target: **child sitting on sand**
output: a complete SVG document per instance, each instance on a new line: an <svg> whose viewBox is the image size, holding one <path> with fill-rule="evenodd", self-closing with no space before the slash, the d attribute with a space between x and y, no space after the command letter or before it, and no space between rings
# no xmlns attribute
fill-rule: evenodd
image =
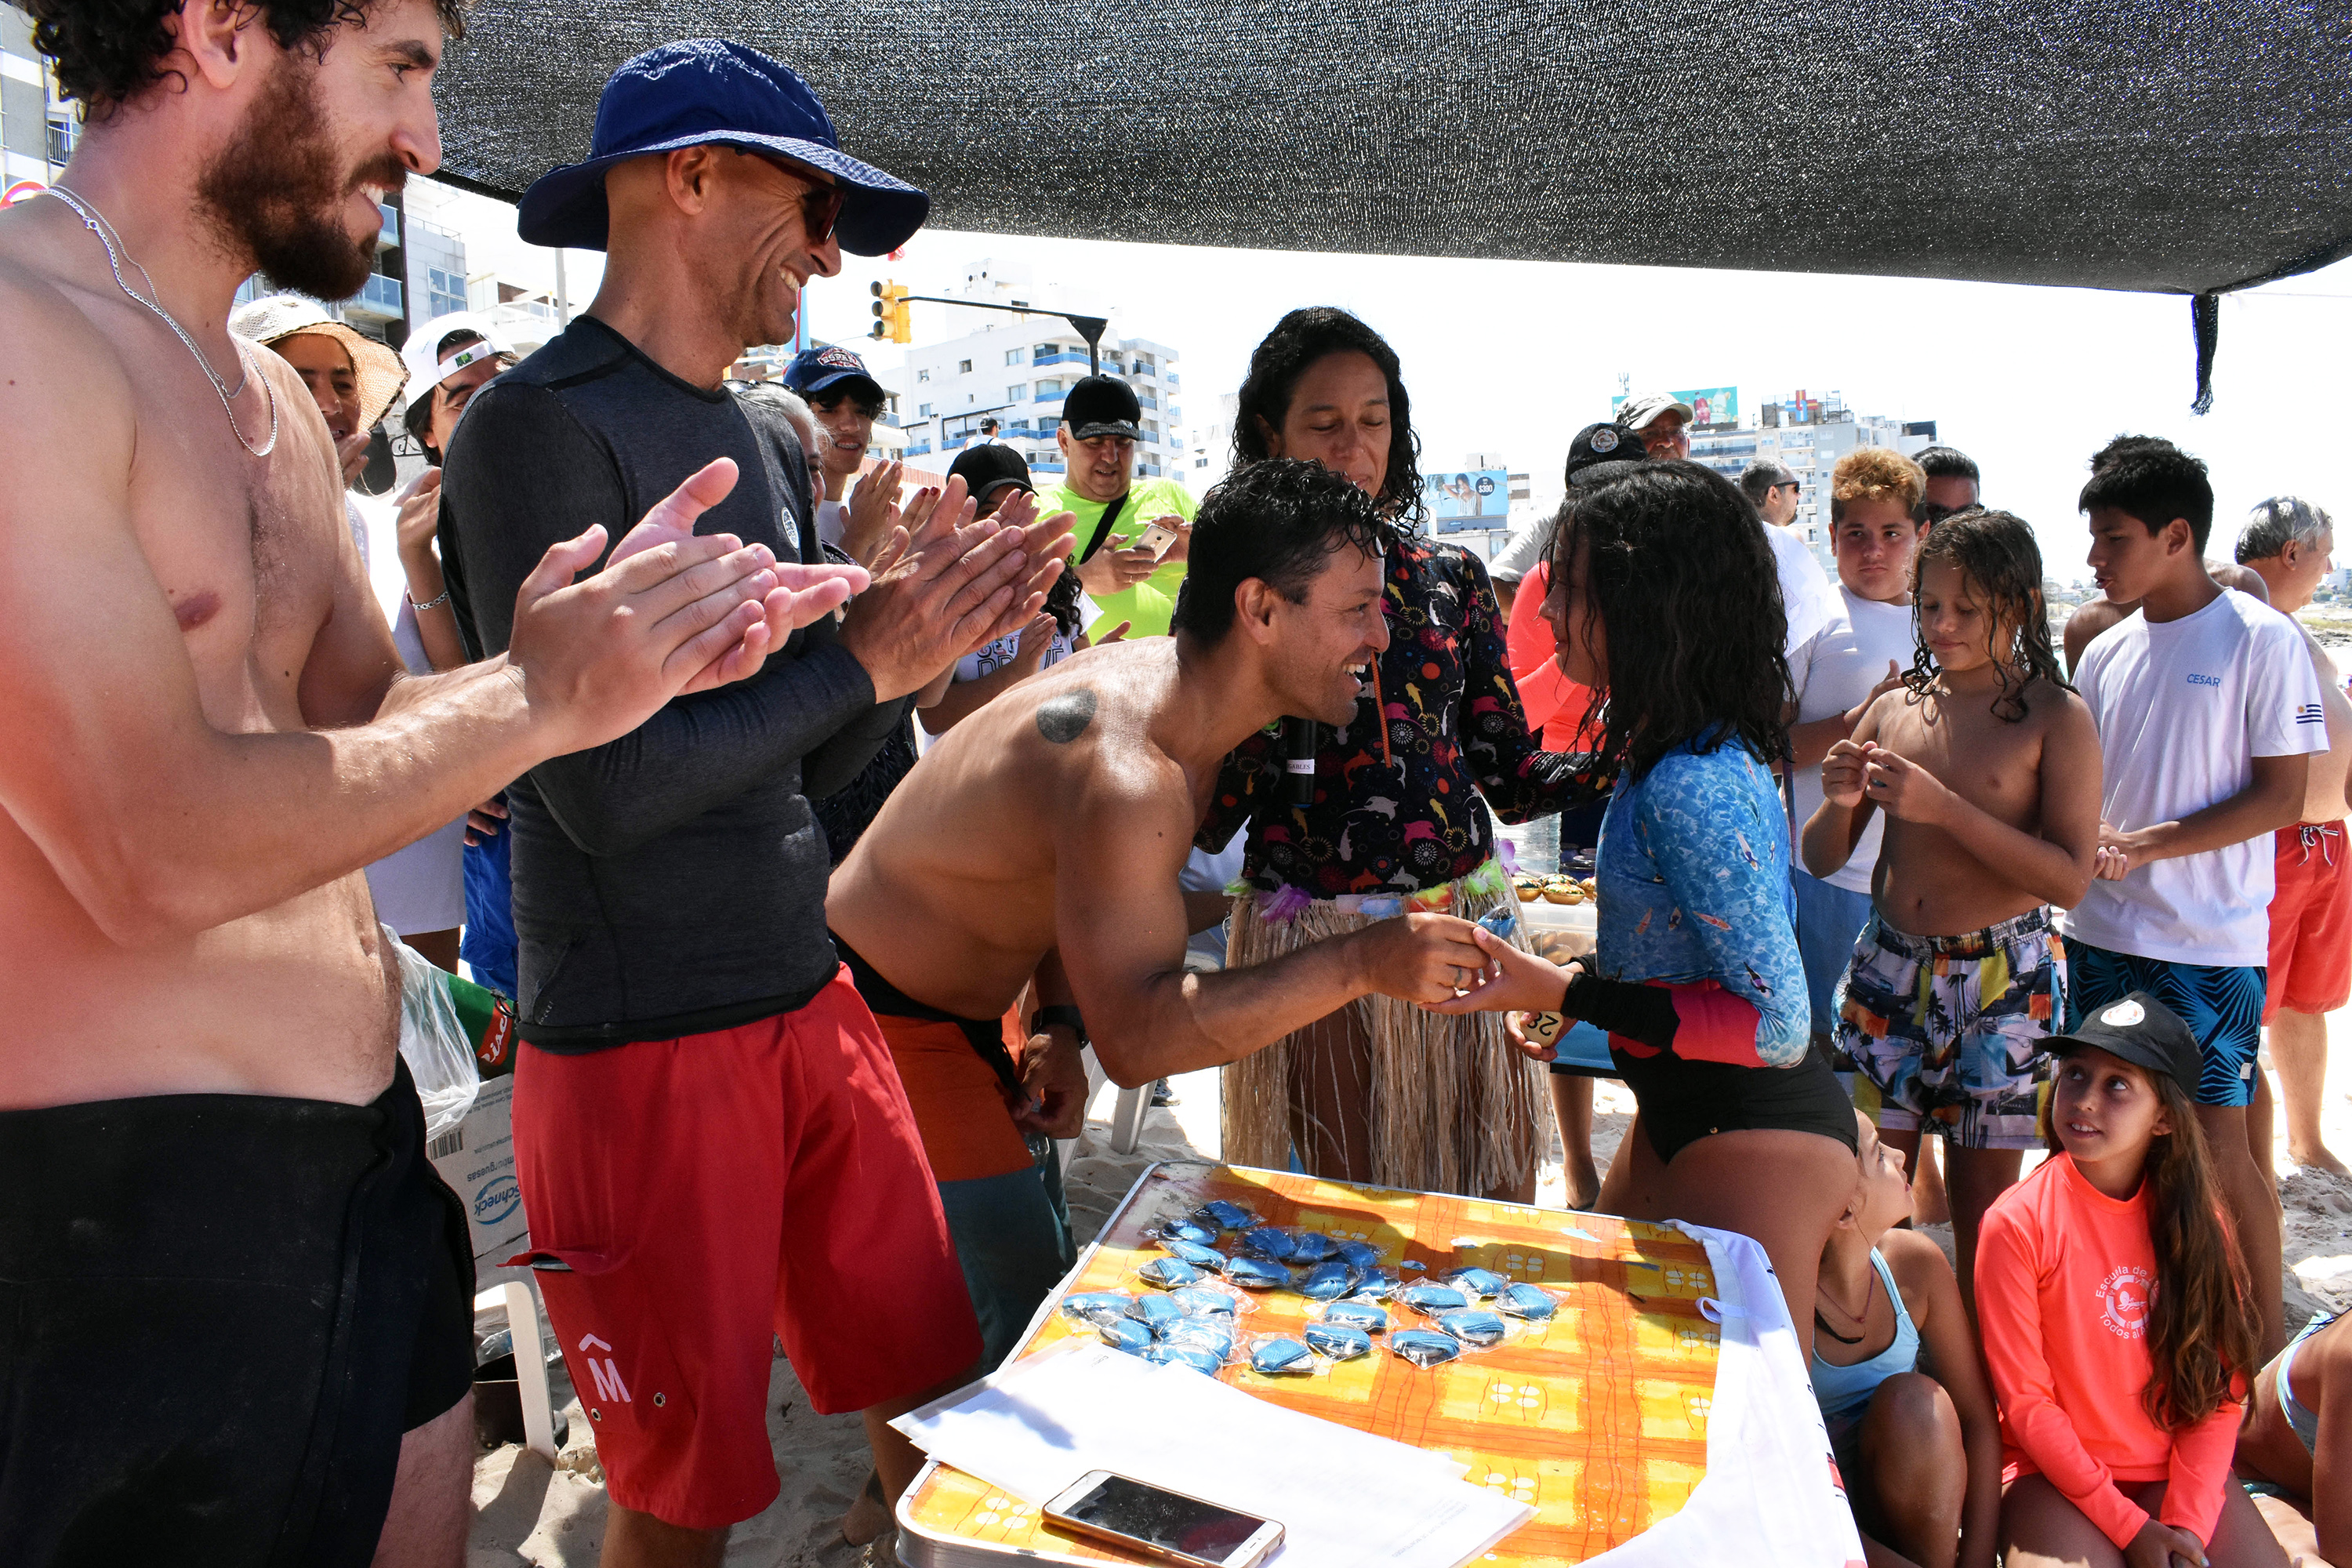
<svg viewBox="0 0 2352 1568"><path fill-rule="evenodd" d="M1875 811L1888 819L1874 881L1874 915L1856 942L1839 1001L1836 1043L1876 1090L1880 1131L1910 1156L1926 1128L1947 1138L1948 1184L1963 1298L1970 1302L1978 1226L1989 1205L2016 1180L2023 1150L2038 1143L2037 1111L2048 1068L2043 1048L2064 984L2064 953L2045 906L2077 902L2094 874L2098 841L2099 739L2088 710L2058 674L2041 593L2042 563L2030 525L2008 512L1972 510L1947 519L1921 541L1915 569L1916 652L1903 689L1877 697L1851 738L1833 744L1822 767L1823 801L1803 830L1803 858L1817 875L1844 865Z"/></svg>
<svg viewBox="0 0 2352 1568"><path fill-rule="evenodd" d="M1937 1245L1915 1231L1892 1229L1910 1214L1911 1192L1904 1157L1858 1112L1861 1182L1823 1252L1816 1289L1811 1379L1871 1563L1884 1563L1891 1552L1920 1568L1992 1568L2000 1500L2001 1449L1998 1415L1951 1268ZM1923 1352L1934 1375L1917 1371Z"/></svg>
<svg viewBox="0 0 2352 1568"><path fill-rule="evenodd" d="M2255 1505L2296 1564L2352 1564L2352 1319L2337 1314L2314 1316L2292 1342L2256 1375L2235 1449L2235 1468L2258 1492Z"/></svg>
<svg viewBox="0 0 2352 1568"><path fill-rule="evenodd" d="M2049 1100L2050 1160L2000 1198L1985 1216L1978 1276L1978 1317L2000 1411L2008 1459L2021 1471L2004 1497L2000 1531L2011 1568L2063 1563L2095 1568L2213 1568L2285 1563L2284 1552L2230 1470L2245 1388L2259 1355L2260 1318L2187 1088L2200 1079L2200 1050L2189 1028L2151 995L2138 991L2092 1014L2072 1035L2049 1041L2059 1058Z"/></svg>

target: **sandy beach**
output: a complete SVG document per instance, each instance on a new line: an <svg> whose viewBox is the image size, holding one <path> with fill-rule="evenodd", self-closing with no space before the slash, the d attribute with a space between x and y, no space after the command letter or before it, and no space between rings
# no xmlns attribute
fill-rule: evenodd
<svg viewBox="0 0 2352 1568"><path fill-rule="evenodd" d="M558 1405L566 1406L572 1431L556 1467L511 1445L484 1454L476 1466L469 1568L593 1568L601 1548L607 1504L586 1419L559 1365L551 1368ZM774 1362L768 1428L782 1484L779 1498L764 1512L736 1528L724 1561L732 1568L847 1567L867 1560L866 1551L842 1543L834 1526L864 1480L869 1461L858 1417L814 1414L787 1362ZM1121 1156L1109 1148L1109 1120L1116 1090L1100 1089L1066 1174L1072 1218L1083 1246L1144 1170L1156 1160L1215 1157L1220 1144L1215 1070L1173 1079L1178 1105L1148 1112L1138 1149ZM2314 1310L2352 1308L2352 1181L2289 1165L2282 1124L2273 1163L2284 1211L2287 1320L2297 1327ZM2331 1016L2326 1138L2338 1155L2352 1154L2352 1011ZM1633 1098L1621 1085L1603 1080L1596 1095L1594 1152L1604 1169L1633 1116ZM1566 1189L1556 1148L1540 1176L1538 1202L1563 1204ZM871 1561L894 1563L884 1539ZM1949 1251L1948 1230L1937 1236Z"/></svg>

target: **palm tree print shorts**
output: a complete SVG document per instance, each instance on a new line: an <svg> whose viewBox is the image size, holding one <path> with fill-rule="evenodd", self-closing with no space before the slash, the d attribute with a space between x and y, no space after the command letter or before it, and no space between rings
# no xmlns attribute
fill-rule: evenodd
<svg viewBox="0 0 2352 1568"><path fill-rule="evenodd" d="M1877 1092L1881 1130L1935 1131L1960 1148L2021 1149L2041 1146L2040 1116L2051 1076L2047 1040L2063 1012L2066 956L2044 908L1964 936L1917 937L1895 931L1874 914L1858 939L1848 973L1838 988L1836 1044Z"/></svg>

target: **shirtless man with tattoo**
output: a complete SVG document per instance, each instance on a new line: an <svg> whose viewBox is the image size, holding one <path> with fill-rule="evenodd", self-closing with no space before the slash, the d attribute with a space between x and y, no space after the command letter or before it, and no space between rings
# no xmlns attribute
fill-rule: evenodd
<svg viewBox="0 0 2352 1568"><path fill-rule="evenodd" d="M691 476L588 578L606 542L594 527L549 550L518 596L508 653L441 676L405 678L345 521L334 441L293 367L226 332L233 293L254 272L324 300L351 296L367 278L383 195L440 158L431 86L455 3L103 5L32 0L37 39L89 121L57 188L0 215L0 425L12 435L1 491L0 764L0 1554L12 1562L460 1563L472 1458L470 1264L463 1213L425 1161L420 1103L396 1053L401 984L361 872L543 762L627 734L674 697L751 676L790 632L840 605L863 572L801 566L691 526L735 481L723 463Z"/></svg>
<svg viewBox="0 0 2352 1568"><path fill-rule="evenodd" d="M1467 921L1422 913L1383 921L1254 968L1203 974L1186 973L1187 902L1176 881L1223 759L1245 737L1288 714L1343 724L1355 713L1368 663L1389 641L1381 603L1386 526L1354 483L1314 463L1281 459L1247 467L1211 492L1200 508L1173 636L1089 648L1009 690L940 738L898 788L831 883L826 910L837 947L889 1040L939 1178L1026 1172L1024 1130L1074 1136L1084 1112L1082 1048L1090 1034L1103 1070L1122 1087L1234 1060L1371 991L1425 1004L1450 997L1483 963ZM1034 975L1043 1008L1018 1070L992 1039ZM1001 1291L1006 1313L1043 1284L975 1276L974 1253L950 1206L950 1222L975 1292ZM994 1103L1003 1085L1005 1112L974 1118L973 1103Z"/></svg>

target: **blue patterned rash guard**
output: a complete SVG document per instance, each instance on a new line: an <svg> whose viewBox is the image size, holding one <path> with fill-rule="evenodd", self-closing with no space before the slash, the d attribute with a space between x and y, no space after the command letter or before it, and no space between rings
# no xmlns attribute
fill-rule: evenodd
<svg viewBox="0 0 2352 1568"><path fill-rule="evenodd" d="M1595 971L1601 979L1672 987L1683 1024L1673 1043L1676 1056L1787 1068L1803 1061L1810 1044L1810 1007L1794 933L1787 818L1769 771L1734 739L1707 752L1694 752L1687 744L1669 752L1640 781L1621 775L1604 819L1595 868L1599 900Z"/></svg>

